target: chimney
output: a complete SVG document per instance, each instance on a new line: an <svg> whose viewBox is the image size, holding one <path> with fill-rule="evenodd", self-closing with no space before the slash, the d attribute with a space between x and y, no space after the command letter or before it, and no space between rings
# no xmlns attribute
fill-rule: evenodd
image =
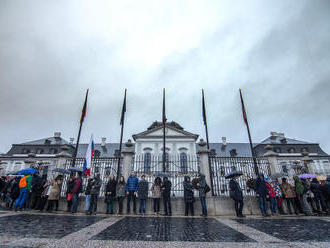
<svg viewBox="0 0 330 248"><path fill-rule="evenodd" d="M54 138L60 138L61 136L61 132L54 132Z"/></svg>
<svg viewBox="0 0 330 248"><path fill-rule="evenodd" d="M104 147L106 146L106 137L102 137L101 141L102 140L101 146Z"/></svg>
<svg viewBox="0 0 330 248"><path fill-rule="evenodd" d="M73 144L74 140L73 136L72 138L71 136L70 141L70 142L68 143Z"/></svg>
<svg viewBox="0 0 330 248"><path fill-rule="evenodd" d="M222 146L226 146L227 145L226 138L227 137L222 137Z"/></svg>

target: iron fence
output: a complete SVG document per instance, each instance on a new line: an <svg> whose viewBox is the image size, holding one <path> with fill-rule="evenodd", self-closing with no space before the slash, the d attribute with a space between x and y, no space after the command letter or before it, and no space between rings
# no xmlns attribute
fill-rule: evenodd
<svg viewBox="0 0 330 248"><path fill-rule="evenodd" d="M199 160L197 156L187 156L189 155L183 157L179 155L167 155L165 163L165 171L163 168L163 155L136 155L133 160L132 165L132 170L135 171L138 177L141 178L142 175L145 175L147 180L149 184L149 191L150 191L152 184L157 176L161 177L168 177L172 184L172 188L171 192L173 197L183 197L183 185L184 177L187 176L191 177L191 179L198 177L200 171L199 164Z"/></svg>
<svg viewBox="0 0 330 248"><path fill-rule="evenodd" d="M256 175L254 169L253 157L210 157L210 160L213 178L213 184L214 192L216 196L229 196L229 180L224 177L232 171L242 171L243 175L237 179L242 189L244 195L254 195L255 193L254 191L247 187L246 183L248 179L252 178L256 178ZM265 176L269 176L270 174L269 162L267 158L257 158L257 163L260 173L264 174Z"/></svg>
<svg viewBox="0 0 330 248"><path fill-rule="evenodd" d="M102 184L100 192L100 196L104 196L104 190L109 178L112 175L116 177L117 175L118 158L113 157L109 157L107 158L93 158L91 162L91 175L94 175L95 173L99 173L102 181ZM65 196L67 188L67 182L69 178L69 175L65 175L64 177L61 194L63 196ZM75 163L75 167L78 168L83 168L85 160L84 158L77 158ZM65 169L69 169L72 165L72 159L68 159L65 165ZM85 189L87 185L87 177L83 175L82 181L83 179L83 188L85 191ZM120 169L121 171L121 167L120 165Z"/></svg>

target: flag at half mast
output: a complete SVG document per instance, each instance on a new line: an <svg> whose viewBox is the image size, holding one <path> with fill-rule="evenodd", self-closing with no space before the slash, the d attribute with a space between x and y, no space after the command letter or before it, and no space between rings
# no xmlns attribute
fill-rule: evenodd
<svg viewBox="0 0 330 248"><path fill-rule="evenodd" d="M94 144L93 135L91 135L91 139L87 149L86 154L83 170L84 174L88 176L91 176L91 164L93 156L95 151Z"/></svg>

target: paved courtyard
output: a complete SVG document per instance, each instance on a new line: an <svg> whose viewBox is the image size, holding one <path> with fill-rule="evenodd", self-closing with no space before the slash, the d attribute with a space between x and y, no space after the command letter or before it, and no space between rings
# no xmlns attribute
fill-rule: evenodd
<svg viewBox="0 0 330 248"><path fill-rule="evenodd" d="M50 214L41 214L37 212L22 212L18 213L7 211L0 211L0 248L5 247L163 247L272 247L330 247L330 217L278 217L264 219L256 216L243 219L237 219L233 217L212 217L208 218L174 217L163 217L113 216L109 217L105 215L87 216L80 214L73 215L64 213Z"/></svg>

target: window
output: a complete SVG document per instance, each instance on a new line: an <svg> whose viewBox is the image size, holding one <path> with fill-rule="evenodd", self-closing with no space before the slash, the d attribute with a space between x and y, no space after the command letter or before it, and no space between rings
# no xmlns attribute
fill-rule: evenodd
<svg viewBox="0 0 330 248"><path fill-rule="evenodd" d="M230 156L232 157L236 157L237 156L237 152L236 149L232 149L231 151L230 149Z"/></svg>
<svg viewBox="0 0 330 248"><path fill-rule="evenodd" d="M41 148L38 148L36 151L37 154L43 154L44 152L45 151Z"/></svg>
<svg viewBox="0 0 330 248"><path fill-rule="evenodd" d="M295 153L295 151L296 153L295 148L292 147L288 149L288 153Z"/></svg>
<svg viewBox="0 0 330 248"><path fill-rule="evenodd" d="M23 154L27 154L30 153L30 150L26 148L23 148L22 151Z"/></svg>
<svg viewBox="0 0 330 248"><path fill-rule="evenodd" d="M215 149L211 149L210 152L210 156L216 156L216 150Z"/></svg>
<svg viewBox="0 0 330 248"><path fill-rule="evenodd" d="M94 158L99 158L101 154L102 153L98 150L95 150L94 153Z"/></svg>
<svg viewBox="0 0 330 248"><path fill-rule="evenodd" d="M151 154L148 152L144 154L144 172L146 173L150 173L151 167Z"/></svg>
<svg viewBox="0 0 330 248"><path fill-rule="evenodd" d="M279 147L275 147L274 150L274 152L279 153L281 153L281 148Z"/></svg>
<svg viewBox="0 0 330 248"><path fill-rule="evenodd" d="M59 151L55 148L51 148L50 150L50 154L57 154L58 152Z"/></svg>
<svg viewBox="0 0 330 248"><path fill-rule="evenodd" d="M182 173L187 173L187 154L183 152L181 153L180 154L180 169Z"/></svg>
<svg viewBox="0 0 330 248"><path fill-rule="evenodd" d="M301 152L308 152L308 148L307 147L303 147L301 150Z"/></svg>

